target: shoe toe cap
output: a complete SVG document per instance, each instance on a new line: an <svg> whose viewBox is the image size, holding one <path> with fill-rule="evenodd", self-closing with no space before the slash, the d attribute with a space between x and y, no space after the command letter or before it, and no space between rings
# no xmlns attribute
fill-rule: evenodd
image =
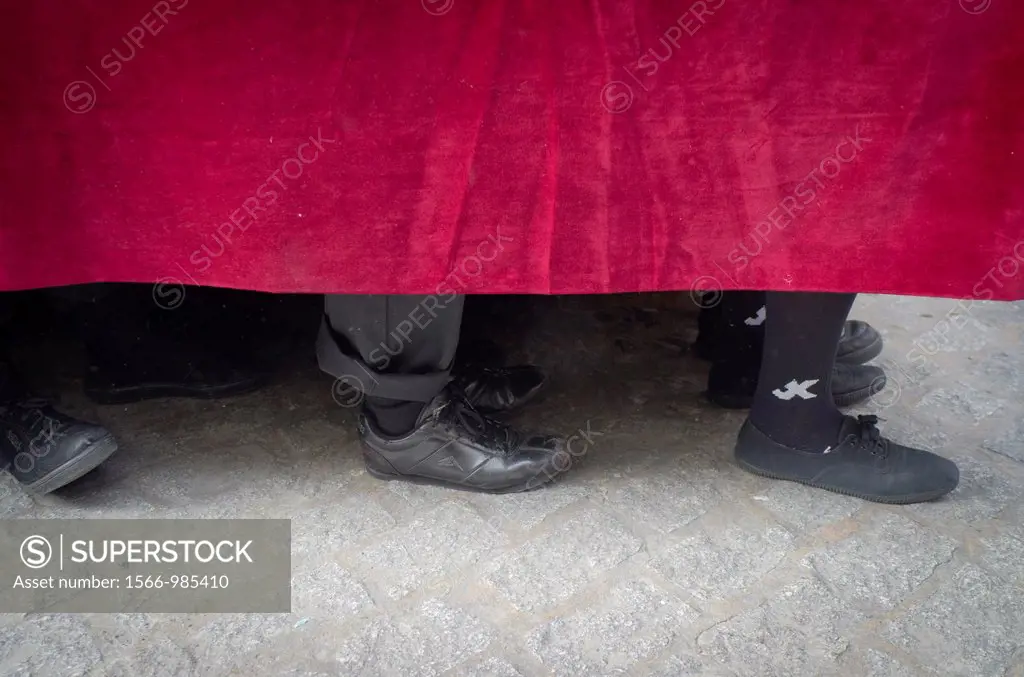
<svg viewBox="0 0 1024 677"><path fill-rule="evenodd" d="M903 454L902 462L896 474L899 482L905 486L905 491L910 494L944 494L953 490L958 486L960 475L958 466L951 460L929 451L915 448L901 447Z"/></svg>
<svg viewBox="0 0 1024 677"><path fill-rule="evenodd" d="M521 464L522 469L533 474L540 484L545 483L568 471L573 466L573 459L563 438L543 435L532 435L525 440L516 454L516 463Z"/></svg>
<svg viewBox="0 0 1024 677"><path fill-rule="evenodd" d="M101 426L83 423L70 426L64 435L57 441L49 453L50 457L44 465L56 467L87 453L99 443L111 437L111 433Z"/></svg>

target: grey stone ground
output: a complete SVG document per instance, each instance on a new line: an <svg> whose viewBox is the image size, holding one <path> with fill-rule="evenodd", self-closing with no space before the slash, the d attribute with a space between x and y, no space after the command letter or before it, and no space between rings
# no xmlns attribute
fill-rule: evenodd
<svg viewBox="0 0 1024 677"><path fill-rule="evenodd" d="M0 619L0 675L272 675L286 677L341 675L715 675L1024 676L1024 304L980 304L958 318L946 334L941 323L956 302L895 297L862 297L854 313L884 330L892 385L862 412L881 410L884 430L902 441L931 446L962 464L962 486L943 502L911 507L881 506L750 476L731 465L729 451L743 415L711 409L700 397L707 367L678 349L694 336L693 317L662 306L646 313L635 298L621 302L543 299L539 325L524 339L519 357L549 366L553 381L544 401L519 414L517 422L568 435L588 428L594 441L573 476L556 488L523 495L485 496L373 480L362 471L352 412L333 403L330 383L310 365L263 392L221 403L163 401L123 407L88 408L74 391L67 397L115 431L122 447L106 468L58 498L30 499L16 489L0 505L5 517L283 517L293 519L293 612L274 615L3 615Z"/></svg>

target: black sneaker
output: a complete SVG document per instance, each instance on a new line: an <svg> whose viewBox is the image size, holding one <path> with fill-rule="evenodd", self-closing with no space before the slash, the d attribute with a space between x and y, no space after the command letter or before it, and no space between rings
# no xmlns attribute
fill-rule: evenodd
<svg viewBox="0 0 1024 677"><path fill-rule="evenodd" d="M490 493L506 493L526 491L538 488L562 475L572 464L563 439L538 435L526 436L477 412L456 389L449 387L425 408L412 432L402 437L392 438L379 433L370 417L361 415L359 426L367 472L380 479L391 480L397 479Z"/></svg>
<svg viewBox="0 0 1024 677"><path fill-rule="evenodd" d="M482 413L496 414L509 412L524 405L540 392L545 382L545 374L532 364L508 367L493 367L471 366L456 371L453 380L476 410Z"/></svg>
<svg viewBox="0 0 1024 677"><path fill-rule="evenodd" d="M883 339L879 332L866 322L855 320L845 322L841 335L836 357L837 362L849 364L862 364L876 358L883 350Z"/></svg>
<svg viewBox="0 0 1024 677"><path fill-rule="evenodd" d="M12 475L30 491L42 494L49 493L81 477L101 464L118 448L112 434L101 426L84 422L58 412L45 401L32 399L0 405L0 456Z"/></svg>
<svg viewBox="0 0 1024 677"><path fill-rule="evenodd" d="M713 363L709 373L706 397L713 403L724 408L733 409L751 408L757 386L760 366L759 360L743 360ZM854 365L837 363L834 368L832 379L832 395L837 407L846 407L863 401L885 388L887 382L886 375L881 368L871 365Z"/></svg>
<svg viewBox="0 0 1024 677"><path fill-rule="evenodd" d="M855 419L847 416L837 436L836 444L819 453L801 451L776 443L747 420L740 431L735 450L736 461L743 468L758 475L795 482L880 503L905 504L934 500L952 491L958 485L959 473L957 466L951 461L928 451L900 445L882 437L876 425L877 416L860 416Z"/></svg>

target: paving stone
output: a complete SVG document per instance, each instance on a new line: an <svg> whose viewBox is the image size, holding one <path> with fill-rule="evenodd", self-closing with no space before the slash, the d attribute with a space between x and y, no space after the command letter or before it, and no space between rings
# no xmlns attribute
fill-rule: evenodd
<svg viewBox="0 0 1024 677"><path fill-rule="evenodd" d="M1012 532L986 537L981 540L984 549L981 556L982 563L990 570L1008 581L1015 583L1024 588L1024 525L1018 525ZM1024 590L1019 594L1024 595Z"/></svg>
<svg viewBox="0 0 1024 677"><path fill-rule="evenodd" d="M875 513L859 531L847 538L808 555L806 560L831 587L847 602L863 609L892 609L928 578L939 564L949 561L956 546L954 541L896 515Z"/></svg>
<svg viewBox="0 0 1024 677"><path fill-rule="evenodd" d="M659 551L650 565L701 601L708 602L738 595L749 588L780 563L792 547L794 538L790 532L775 522L746 512L729 510L709 515L700 523L700 531Z"/></svg>
<svg viewBox="0 0 1024 677"><path fill-rule="evenodd" d="M26 624L21 623L22 616L18 613L17 620L0 626L0 674L5 674L3 669L11 669L33 653L29 643L30 642L31 628Z"/></svg>
<svg viewBox="0 0 1024 677"><path fill-rule="evenodd" d="M395 675L413 675L429 677L450 669L487 648L495 636L494 631L480 620L459 609L447 606L434 599L423 604L415 615L393 620L378 619L363 627L355 637L345 642L334 652L339 674L363 677L391 677Z"/></svg>
<svg viewBox="0 0 1024 677"><path fill-rule="evenodd" d="M493 657L473 666L464 666L460 671L460 677L524 677L523 673L505 659Z"/></svg>
<svg viewBox="0 0 1024 677"><path fill-rule="evenodd" d="M548 607L570 597L587 582L630 557L642 548L642 541L627 531L622 524L603 511L590 509L567 520L537 539L529 542L504 559L496 570L487 575L485 580L496 588L515 606L522 611L531 612Z"/></svg>
<svg viewBox="0 0 1024 677"><path fill-rule="evenodd" d="M90 491L84 483L90 482L90 474L62 491L59 496L54 494L38 497L35 500L39 507L39 517L50 519L86 519L95 518L99 515L106 519L168 518L173 516L169 507L154 504L141 494L138 487L120 483L109 486L101 486L93 485L94 489Z"/></svg>
<svg viewBox="0 0 1024 677"><path fill-rule="evenodd" d="M1024 597L1019 588L1000 581L971 565L966 565L955 573L950 581L933 595L908 611L904 616L889 623L883 634L889 641L914 655L919 662L943 675L962 675L966 677L1001 676L1010 664L1014 654L1024 645Z"/></svg>
<svg viewBox="0 0 1024 677"><path fill-rule="evenodd" d="M621 584L613 588L595 605L566 617L557 619L533 632L527 642L528 648L558 675L606 674L617 669L627 671L637 663L657 655L679 636L698 616L698 612L675 597L658 589L649 581L639 580Z"/></svg>
<svg viewBox="0 0 1024 677"><path fill-rule="evenodd" d="M975 364L973 369L968 369L968 375L977 374L978 380L997 387L1006 392L1013 393L1024 393L1024 367L1021 366L1020 355L1001 350L988 353L979 364Z"/></svg>
<svg viewBox="0 0 1024 677"><path fill-rule="evenodd" d="M28 494L20 484L9 473L0 471L0 519L12 518L25 513L32 509L34 505Z"/></svg>
<svg viewBox="0 0 1024 677"><path fill-rule="evenodd" d="M971 303L965 300L959 308L968 307L967 311L962 314L979 323L981 327L999 330L1006 327L1008 317L1020 316L1022 304L993 301L975 301ZM966 327L969 333L976 333L977 328L973 325Z"/></svg>
<svg viewBox="0 0 1024 677"><path fill-rule="evenodd" d="M768 508L786 522L802 532L809 532L838 521L848 518L864 506L864 502L857 499L815 489L793 482L773 482L768 490L762 495L752 495L753 500L760 501Z"/></svg>
<svg viewBox="0 0 1024 677"><path fill-rule="evenodd" d="M79 677L90 674L95 667L109 661L116 661L120 656L106 654L97 634L83 618L69 614L51 614L31 617L21 624L0 629L0 674L14 676Z"/></svg>
<svg viewBox="0 0 1024 677"><path fill-rule="evenodd" d="M873 649L869 649L863 652L862 663L868 672L863 673L865 677L915 677L915 673L909 668L898 661L894 658L888 655Z"/></svg>
<svg viewBox="0 0 1024 677"><path fill-rule="evenodd" d="M983 313L977 313L975 308L964 311L962 305L959 309L953 302L945 312L936 313L934 318L913 337L912 344L921 354L938 359L950 353L962 353L981 354L992 339L992 330L987 323L979 319ZM950 316L954 320L950 324Z"/></svg>
<svg viewBox="0 0 1024 677"><path fill-rule="evenodd" d="M887 410L897 411L914 401L927 391L929 384L935 380L941 382L942 368L932 358L921 361L917 353L912 353L916 361L911 361L906 349L902 348L891 352L885 351L892 357L881 357L873 363L885 371L888 385L882 391L874 395L869 401L872 406L880 411Z"/></svg>
<svg viewBox="0 0 1024 677"><path fill-rule="evenodd" d="M928 415L937 420L943 421L956 420L976 426L983 420L993 415L1008 405L1006 400L962 383L955 388L940 387L931 391L920 400L916 408L920 413Z"/></svg>
<svg viewBox="0 0 1024 677"><path fill-rule="evenodd" d="M328 553L342 551L363 540L391 529L396 525L395 519L375 501L364 497L351 497L338 502L330 506L308 511L294 516L292 520L293 565L298 566L307 558L319 558Z"/></svg>
<svg viewBox="0 0 1024 677"><path fill-rule="evenodd" d="M706 472L700 472L692 458L689 465L680 463L657 468L654 473L640 477L630 477L609 492L606 501L621 513L657 532L668 533L693 521L721 502L721 496Z"/></svg>
<svg viewBox="0 0 1024 677"><path fill-rule="evenodd" d="M429 510L434 508L449 496L447 489L438 486L401 482L388 482L386 488L389 495L399 498L414 509Z"/></svg>
<svg viewBox="0 0 1024 677"><path fill-rule="evenodd" d="M837 675L842 673L835 660L849 648L849 630L864 619L862 614L846 607L817 580L806 578L783 588L779 594L755 609L740 614L712 627L697 638L697 646L703 654L741 675L750 674L751 666L757 666L757 675L765 677L791 677L795 675Z"/></svg>
<svg viewBox="0 0 1024 677"><path fill-rule="evenodd" d="M226 672L246 664L246 654L257 650L269 642L277 640L294 630L295 617L289 614L229 614L219 615L203 625L187 639L200 667L217 666ZM204 621L207 616L200 616Z"/></svg>
<svg viewBox="0 0 1024 677"><path fill-rule="evenodd" d="M292 667L290 668L286 668L284 672L274 673L275 677L336 677L336 673L331 673L314 669L309 669L302 667Z"/></svg>
<svg viewBox="0 0 1024 677"><path fill-rule="evenodd" d="M182 646L169 639L163 638L142 645L131 659L123 659L111 666L108 673L109 677L194 677L201 675L204 671L197 658L188 647Z"/></svg>
<svg viewBox="0 0 1024 677"><path fill-rule="evenodd" d="M139 468L131 477L131 484L138 488L139 492L150 497L151 502L168 505L180 505L193 510L200 506L222 506L225 495L244 492L252 479L274 474L281 467L266 450L256 444L236 445L219 448L219 453L203 455L178 455L160 462Z"/></svg>
<svg viewBox="0 0 1024 677"><path fill-rule="evenodd" d="M1018 418L1013 421L1007 429L999 431L998 435L993 436L985 441L983 446L993 452L1004 456L1020 463L1024 463L1024 420ZM1024 393L1024 389L1018 392Z"/></svg>
<svg viewBox="0 0 1024 677"><path fill-rule="evenodd" d="M566 482L560 482L545 490L502 495L490 494L479 494L472 497L473 503L487 511L501 516L524 530L532 529L542 522L547 516L586 497L588 493L583 486Z"/></svg>
<svg viewBox="0 0 1024 677"><path fill-rule="evenodd" d="M740 677L737 674L709 660L690 655L683 656L673 656L654 668L649 677Z"/></svg>
<svg viewBox="0 0 1024 677"><path fill-rule="evenodd" d="M300 615L315 614L327 615L336 620L361 613L373 606L365 587L347 571L335 562L328 562L321 565L311 564L294 573L292 582L293 612Z"/></svg>
<svg viewBox="0 0 1024 677"><path fill-rule="evenodd" d="M453 576L462 569L476 562L487 553L505 542L505 537L464 504L449 502L403 527L387 532L359 554L360 568L367 574L374 573L388 597L397 599L440 578Z"/></svg>

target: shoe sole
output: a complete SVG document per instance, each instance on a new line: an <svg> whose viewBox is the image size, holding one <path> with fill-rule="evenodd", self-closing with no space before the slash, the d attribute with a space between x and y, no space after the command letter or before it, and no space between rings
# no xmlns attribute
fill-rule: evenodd
<svg viewBox="0 0 1024 677"><path fill-rule="evenodd" d="M269 380L268 377L255 380L218 386L183 386L179 384L160 384L104 388L84 388L84 394L96 404L106 405L131 404L149 400L167 398L178 398L208 400L220 399L248 394L262 388Z"/></svg>
<svg viewBox="0 0 1024 677"><path fill-rule="evenodd" d="M521 493L538 490L552 484L565 474L565 471L549 477L546 481L534 484L532 479L527 483L499 489L484 489L436 479L413 475L405 475L388 473L378 470L366 465L366 471L375 478L386 481L405 481L415 484L435 486L451 489L476 493L498 494Z"/></svg>
<svg viewBox="0 0 1024 677"><path fill-rule="evenodd" d="M117 444L112 434L108 434L87 447L75 457L37 481L25 486L28 491L38 494L48 494L82 477L100 465L118 449Z"/></svg>
<svg viewBox="0 0 1024 677"><path fill-rule="evenodd" d="M833 393L833 398L837 407L841 408L850 406L866 400L884 389L887 383L887 379L884 374L874 380L866 387L840 394Z"/></svg>
<svg viewBox="0 0 1024 677"><path fill-rule="evenodd" d="M956 485L949 488L916 494L893 496L874 496L816 483L812 481L771 472L763 470L740 459L735 458L738 465L742 468L753 474L772 479L797 483L838 494L850 496L871 502L897 505L901 505L934 501L956 489Z"/></svg>
<svg viewBox="0 0 1024 677"><path fill-rule="evenodd" d="M879 336L871 343L859 349L852 351L841 356L837 355L836 360L845 364L858 365L863 364L875 358L880 355L883 349L883 339Z"/></svg>

